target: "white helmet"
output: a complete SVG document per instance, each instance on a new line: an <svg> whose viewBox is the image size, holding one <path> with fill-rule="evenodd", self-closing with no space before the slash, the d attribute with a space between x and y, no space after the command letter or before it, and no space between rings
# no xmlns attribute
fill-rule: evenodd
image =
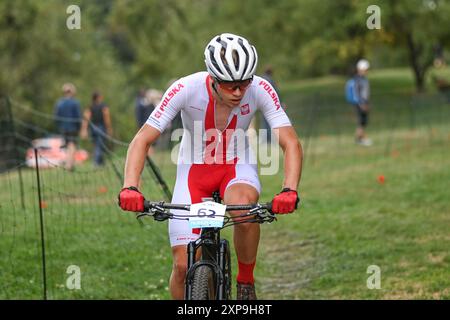
<svg viewBox="0 0 450 320"><path fill-rule="evenodd" d="M358 61L357 66L357 70L368 70L370 67L370 65L368 61L364 59L362 59Z"/></svg>
<svg viewBox="0 0 450 320"><path fill-rule="evenodd" d="M256 68L258 59L256 49L243 37L228 33L224 33L214 37L208 44L205 49L205 61L208 72L213 77L223 81L239 81L249 79L254 75Z"/></svg>

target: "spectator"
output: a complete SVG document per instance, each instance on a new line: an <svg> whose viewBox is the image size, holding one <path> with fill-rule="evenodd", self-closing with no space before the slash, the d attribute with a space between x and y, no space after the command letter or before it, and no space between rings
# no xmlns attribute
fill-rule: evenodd
<svg viewBox="0 0 450 320"><path fill-rule="evenodd" d="M58 100L55 107L54 113L58 130L63 137L65 146L67 151L67 155L65 163L65 168L70 171L74 170L75 156L81 122L81 114L79 101L75 99L76 89L72 83L65 83L62 88L64 97Z"/></svg>
<svg viewBox="0 0 450 320"><path fill-rule="evenodd" d="M154 109L159 103L162 97L162 92L155 89L151 89L145 90L146 89L141 89L138 96L136 100L136 118L138 129L140 129L146 122L151 113ZM153 146L150 146L148 152L148 156L152 156L153 152Z"/></svg>
<svg viewBox="0 0 450 320"><path fill-rule="evenodd" d="M89 109L85 109L82 130L81 132L82 138L87 138L87 129L89 123L90 132L94 145L94 163L96 166L100 166L104 164L105 138L107 135L112 136L112 128L109 108L103 101L103 96L98 92L94 92L92 96L92 104Z"/></svg>
<svg viewBox="0 0 450 320"><path fill-rule="evenodd" d="M171 145L171 137L173 130L182 126L181 123L181 116L182 115L178 114L169 125L167 130L162 133L160 138L152 145L159 149L170 149ZM148 89L146 95L148 100L149 100L152 110L158 106L163 96L163 92L156 89ZM169 82L168 88L174 82L177 80L172 78Z"/></svg>
<svg viewBox="0 0 450 320"><path fill-rule="evenodd" d="M139 130L142 126L147 120L149 116L153 110L154 106L151 106L149 101L146 95L146 93L145 89L141 89L138 94L135 104L135 113L137 125L137 126Z"/></svg>
<svg viewBox="0 0 450 320"><path fill-rule="evenodd" d="M445 95L446 98L448 103L450 103L450 82L443 78L437 77L436 75L432 75L432 78L434 83L439 91L440 92Z"/></svg>
<svg viewBox="0 0 450 320"><path fill-rule="evenodd" d="M357 117L357 126L355 134L355 143L365 146L371 146L372 142L371 139L367 138L365 130L368 124L369 108L370 86L367 77L368 70L370 67L369 61L362 59L358 61L356 66L357 72L346 84L346 93L347 101L354 106Z"/></svg>

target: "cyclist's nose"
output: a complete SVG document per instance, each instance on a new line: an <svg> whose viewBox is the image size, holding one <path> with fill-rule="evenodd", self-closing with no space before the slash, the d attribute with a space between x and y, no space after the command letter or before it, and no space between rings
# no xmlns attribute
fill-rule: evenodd
<svg viewBox="0 0 450 320"><path fill-rule="evenodd" d="M241 97L243 93L243 89L242 91L240 87L235 87L237 88L233 91L233 95L236 97Z"/></svg>

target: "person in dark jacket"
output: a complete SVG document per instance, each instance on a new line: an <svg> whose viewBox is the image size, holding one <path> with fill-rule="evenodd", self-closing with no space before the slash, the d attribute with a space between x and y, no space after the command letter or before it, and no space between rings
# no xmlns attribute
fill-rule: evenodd
<svg viewBox="0 0 450 320"><path fill-rule="evenodd" d="M81 134L83 138L87 138L88 132L87 128L89 123L90 132L94 145L94 163L96 166L100 166L104 164L105 138L108 136L112 136L112 131L111 118L109 108L103 101L103 96L98 92L94 92L92 96L92 103L90 107L85 110Z"/></svg>
<svg viewBox="0 0 450 320"><path fill-rule="evenodd" d="M155 106L151 103L146 95L146 90L142 88L139 92L135 102L135 111L136 121L138 129L139 129L144 125Z"/></svg>

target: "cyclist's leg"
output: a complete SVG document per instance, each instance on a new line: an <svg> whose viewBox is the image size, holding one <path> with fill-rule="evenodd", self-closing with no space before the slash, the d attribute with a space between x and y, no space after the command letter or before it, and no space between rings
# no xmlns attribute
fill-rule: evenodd
<svg viewBox="0 0 450 320"><path fill-rule="evenodd" d="M170 281L170 290L171 294L174 299L183 299L184 295L184 282L187 270L187 243L197 240L200 234L200 230L189 228L188 220L179 220L169 219L169 229L170 243L172 248L173 262L173 266ZM179 165L177 168L177 177L172 199L172 203L187 204L201 202L203 197L211 197L212 191L205 191L201 189L198 180L192 179L193 173L197 170L202 169L197 166L187 165ZM186 215L187 211L177 210L170 210L174 214Z"/></svg>
<svg viewBox="0 0 450 320"><path fill-rule="evenodd" d="M255 264L260 234L260 227L258 223L243 223L235 225L233 237L236 254L239 262L243 264ZM243 183L236 183L227 188L224 195L224 203L229 204L249 204L258 202L259 193L253 186ZM247 211L235 211L231 213L234 216L245 213Z"/></svg>
<svg viewBox="0 0 450 320"><path fill-rule="evenodd" d="M257 223L242 223L234 226L233 238L238 264L238 272L236 278L237 283L236 300L256 300L257 298L254 282L254 269L256 264L257 252L260 236L260 225ZM236 183L227 188L224 199L226 203L235 204L255 203L258 199L258 192L254 187L243 183ZM246 212L243 212L236 212L237 214Z"/></svg>
<svg viewBox="0 0 450 320"><path fill-rule="evenodd" d="M184 286L187 268L187 245L179 245L172 247L173 265L169 283L172 299L179 300L184 299L184 290L185 290Z"/></svg>
<svg viewBox="0 0 450 320"><path fill-rule="evenodd" d="M253 284L253 270L255 265L260 234L260 229L259 224L253 223L244 223L235 225L233 237L235 248L239 266L239 271L237 277L238 282ZM226 187L223 193L223 199L226 204L249 204L258 202L260 187L256 166L247 164L237 164L232 174L233 178L226 183ZM235 216L244 213L246 211L238 211L230 213Z"/></svg>
<svg viewBox="0 0 450 320"><path fill-rule="evenodd" d="M169 285L172 298L175 299L184 299L184 284L187 268L187 245L189 242L197 239L199 235L193 233L186 220L176 220L170 219L168 224L170 243L172 250L173 262ZM172 199L172 203L188 204L191 203L191 198L188 189L188 175L190 167L189 165L179 165L177 168L177 176ZM174 214L184 215L188 212L177 210L170 210Z"/></svg>

